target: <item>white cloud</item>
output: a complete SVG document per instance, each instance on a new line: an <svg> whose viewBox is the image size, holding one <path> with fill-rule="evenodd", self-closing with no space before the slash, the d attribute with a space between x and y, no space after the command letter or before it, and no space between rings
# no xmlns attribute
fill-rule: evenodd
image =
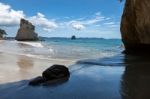
<svg viewBox="0 0 150 99"><path fill-rule="evenodd" d="M0 3L0 26L6 26L8 29L8 26L15 26L19 25L20 21L20 18L24 18L28 20L34 24L36 26L40 27L45 31L49 32L56 28L60 28L55 30L58 31L60 29L64 29L65 31L74 29L79 31L82 30L85 32L86 31L92 30L96 30L95 32L93 31L93 33L100 33L101 35L102 31L104 33L109 30L111 32L115 30L119 29L119 23L115 22L111 17L107 17L103 15L99 12L96 13L87 17L83 17L76 19L72 19L75 17L68 16L70 17L65 17L65 21L64 18L61 20L57 19L57 23L55 19L49 19L43 14L39 12L36 15L32 16L27 16L23 11L17 10L12 9L11 6L3 3ZM92 31L91 32L92 34Z"/></svg>
<svg viewBox="0 0 150 99"><path fill-rule="evenodd" d="M19 24L20 18L24 18L25 16L25 14L23 12L23 11L16 10L18 11L13 10L10 6L2 3L0 3L0 26L14 26Z"/></svg>
<svg viewBox="0 0 150 99"><path fill-rule="evenodd" d="M34 16L28 18L29 20L30 21L35 25L42 27L43 29L44 30L49 32L50 31L53 29L58 27L57 23L53 20L49 20L46 18L44 17L46 16L41 13L37 13L37 14L38 15Z"/></svg>
<svg viewBox="0 0 150 99"><path fill-rule="evenodd" d="M54 20L50 20L44 17L46 16L41 13L37 13L37 15L29 17L26 16L23 11L18 10L14 10L11 8L12 7L3 3L0 3L0 26L15 26L19 25L21 17L22 18L23 18L27 19L33 23L34 25L39 26L43 28L43 30L47 31L51 31L53 29L58 27L56 22Z"/></svg>
<svg viewBox="0 0 150 99"><path fill-rule="evenodd" d="M74 21L75 22L72 21L70 25L71 25L71 27L77 30L81 30L85 28L85 27L82 23Z"/></svg>
<svg viewBox="0 0 150 99"><path fill-rule="evenodd" d="M87 18L82 18L74 20L69 21L68 24L66 21L66 23L74 29L79 30L85 29L87 27L92 25L96 25L100 22L107 20L109 19L101 15L102 14L98 12L98 13L95 14L93 18L85 19Z"/></svg>
<svg viewBox="0 0 150 99"><path fill-rule="evenodd" d="M86 25L90 25L95 24L102 21L107 20L107 18L100 14L102 13L99 12L95 13L94 18L89 19L82 22L85 23Z"/></svg>
<svg viewBox="0 0 150 99"><path fill-rule="evenodd" d="M114 22L108 22L104 23L104 25L114 25L116 23Z"/></svg>

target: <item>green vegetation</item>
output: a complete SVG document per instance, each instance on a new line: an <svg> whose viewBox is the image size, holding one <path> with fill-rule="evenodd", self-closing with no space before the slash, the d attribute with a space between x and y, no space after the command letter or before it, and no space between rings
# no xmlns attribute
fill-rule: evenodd
<svg viewBox="0 0 150 99"><path fill-rule="evenodd" d="M5 30L0 29L0 38L3 38L4 35L8 35L7 34L5 31Z"/></svg>

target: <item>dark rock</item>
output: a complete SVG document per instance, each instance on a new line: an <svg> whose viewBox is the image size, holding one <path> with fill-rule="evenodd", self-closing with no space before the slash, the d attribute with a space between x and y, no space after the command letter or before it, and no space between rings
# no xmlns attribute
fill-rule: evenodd
<svg viewBox="0 0 150 99"><path fill-rule="evenodd" d="M29 85L35 86L45 82L46 80L41 76L39 76L35 78L29 82Z"/></svg>
<svg viewBox="0 0 150 99"><path fill-rule="evenodd" d="M135 53L136 50L136 53L150 53L150 21L150 0L126 0L126 2L124 10L122 17L121 24L121 30L122 40L125 46L125 52L128 53Z"/></svg>
<svg viewBox="0 0 150 99"><path fill-rule="evenodd" d="M69 79L69 77L64 77L62 78L56 79L45 81L47 82L42 83L43 86L48 86L53 85L51 86L55 85L59 85L64 83L68 81Z"/></svg>
<svg viewBox="0 0 150 99"><path fill-rule="evenodd" d="M63 65L54 65L44 71L42 74L43 78L45 78L47 80L59 79L65 77L69 77L70 75L68 68Z"/></svg>
<svg viewBox="0 0 150 99"><path fill-rule="evenodd" d="M29 85L33 86L40 85L46 85L59 84L65 82L69 79L70 75L69 69L63 65L54 65L52 66L47 69L42 73L42 77L40 76L39 76L35 78L29 82Z"/></svg>
<svg viewBox="0 0 150 99"><path fill-rule="evenodd" d="M74 35L70 38L73 40L77 39L76 38L76 36Z"/></svg>

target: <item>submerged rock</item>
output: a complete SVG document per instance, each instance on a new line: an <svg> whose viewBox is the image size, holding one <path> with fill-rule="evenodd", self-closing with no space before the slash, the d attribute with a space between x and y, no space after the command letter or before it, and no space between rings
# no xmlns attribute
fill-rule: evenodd
<svg viewBox="0 0 150 99"><path fill-rule="evenodd" d="M123 14L122 16L121 27L122 40L125 46L125 52L128 53L150 53L150 21L150 0L126 0L126 2Z"/></svg>
<svg viewBox="0 0 150 99"><path fill-rule="evenodd" d="M69 79L70 75L69 69L65 66L63 65L54 65L45 70L42 74L42 76L39 76L29 82L29 85L35 86L36 85L46 85L58 83L63 82Z"/></svg>
<svg viewBox="0 0 150 99"><path fill-rule="evenodd" d="M21 19L20 22L20 27L15 38L16 40L21 41L33 41L38 40L38 36L36 32L35 34L35 27L36 26L32 25L33 24L28 21L24 19Z"/></svg>

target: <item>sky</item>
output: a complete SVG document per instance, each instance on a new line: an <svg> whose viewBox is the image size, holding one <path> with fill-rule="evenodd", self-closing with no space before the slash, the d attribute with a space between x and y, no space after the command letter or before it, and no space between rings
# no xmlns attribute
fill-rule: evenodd
<svg viewBox="0 0 150 99"><path fill-rule="evenodd" d="M121 38L120 35L120 23L122 12L123 12L124 2L120 3L119 0L0 0L0 28L5 30L6 31L8 35L7 36L15 37L16 34L19 27L20 19L24 18L28 20L33 24L36 26L36 32L39 36L48 37L72 37L70 36L75 35L78 37L87 37L108 38Z"/></svg>

